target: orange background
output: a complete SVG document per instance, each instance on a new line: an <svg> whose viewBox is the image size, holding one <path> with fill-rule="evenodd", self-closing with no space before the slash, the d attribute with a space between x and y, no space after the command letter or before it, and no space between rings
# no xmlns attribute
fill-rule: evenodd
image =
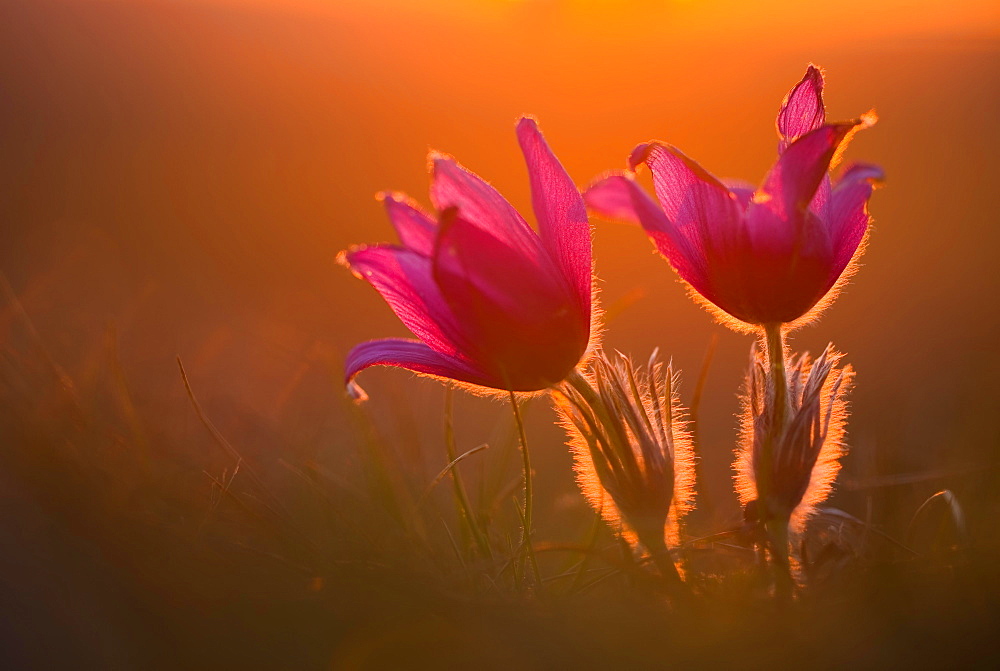
<svg viewBox="0 0 1000 671"><path fill-rule="evenodd" d="M182 486L208 490L200 470L220 470L225 461L204 436L186 401L173 357L180 355L207 410L225 436L267 468L280 459L352 460L359 445L339 383L343 356L357 341L407 333L372 289L333 263L338 251L354 243L392 240L391 229L373 195L381 189L403 190L426 204L428 148L446 151L496 185L530 219L528 185L512 129L518 114L532 113L578 185L623 162L635 143L655 138L672 142L718 175L758 181L774 159L776 106L810 61L826 68L828 116L845 119L875 107L881 123L856 137L846 158L880 163L889 180L871 201L876 227L857 279L821 320L793 337L793 348L816 351L832 340L858 370L848 456L837 503L859 515L865 493L889 491L873 513L890 522L945 485L976 504L974 519L988 520L996 509L1000 357L998 353L997 186L1000 9L995 2L889 2L858 4L563 1L78 1L35 0L7 8L0 30L0 219L3 227L0 266L36 328L43 347L83 389L106 366L108 326L115 325L118 355L137 407L161 444L161 458L181 462ZM720 336L700 415L707 494L720 521L737 515L728 479L737 400L750 340L719 327L689 299L639 230L597 221L595 255L604 305L614 312L604 343L643 359L657 345L684 371L687 402L711 335ZM440 386L391 368L363 373L372 411L389 441L431 475L441 467ZM538 520L544 534L558 534L561 505L579 511L565 451L543 403L535 402L529 428L539 476ZM460 441L466 450L509 429L509 412L488 400L460 398ZM857 489L899 473L927 475L916 484Z"/></svg>

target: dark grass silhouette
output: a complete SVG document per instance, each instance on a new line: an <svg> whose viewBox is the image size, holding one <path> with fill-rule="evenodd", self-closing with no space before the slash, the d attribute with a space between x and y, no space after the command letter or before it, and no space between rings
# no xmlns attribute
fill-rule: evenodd
<svg viewBox="0 0 1000 671"><path fill-rule="evenodd" d="M96 357L102 362L88 382L71 377L50 357L11 292L5 296L2 425L3 547L2 598L4 654L20 668L210 668L608 668L813 663L823 667L909 665L926 668L992 659L997 611L996 538L977 515L977 500L959 501L951 492L928 502L905 531L827 508L811 522L802 553L810 584L797 603L780 609L763 593L748 542L738 529L715 529L713 538L682 538L681 553L702 607L695 611L671 608L652 575L581 506L559 516L546 488L536 489L541 588L515 574L520 528L516 513L518 460L507 408L492 405L503 426L486 448L471 453L441 477L407 466L403 444L382 436L365 406L353 412L354 452L304 460L277 445L270 460L241 451L240 436L223 436L193 394L168 417L142 404L117 360L113 331ZM448 431L442 418L424 462L446 467ZM482 541L463 522L451 475L458 471ZM507 455L502 479L474 462ZM890 482L869 491L874 499L894 496Z"/></svg>

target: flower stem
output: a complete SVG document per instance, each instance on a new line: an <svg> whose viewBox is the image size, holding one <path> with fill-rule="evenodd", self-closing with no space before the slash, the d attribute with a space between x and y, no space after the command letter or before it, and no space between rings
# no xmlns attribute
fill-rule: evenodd
<svg viewBox="0 0 1000 671"><path fill-rule="evenodd" d="M645 545L672 598L675 602L688 604L693 596L688 585L684 582L679 573L673 559L662 537L662 528L656 535L645 535L645 538L640 537L640 541Z"/></svg>
<svg viewBox="0 0 1000 671"><path fill-rule="evenodd" d="M772 409L772 429L776 437L783 431L788 414L788 394L787 375L785 361L785 351L784 336L781 323L765 325L765 338L769 368L770 386L773 391L773 398L767 400L773 404Z"/></svg>
<svg viewBox="0 0 1000 671"><path fill-rule="evenodd" d="M757 472L758 499L765 531L767 536L774 572L775 592L780 601L791 597L794 585L791 575L788 551L788 514L784 511L775 509L776 502L772 490L774 471L774 453L784 434L790 415L784 336L780 322L764 325L764 337L768 362L768 396L765 400L770 421L762 447Z"/></svg>
<svg viewBox="0 0 1000 671"><path fill-rule="evenodd" d="M772 562L774 566L775 595L779 602L786 602L791 599L794 589L794 582L791 575L788 548L789 538L788 534L789 518L783 514L771 517L766 523L765 527L771 548Z"/></svg>
<svg viewBox="0 0 1000 671"><path fill-rule="evenodd" d="M520 449L522 456L524 491L523 524L522 528L523 534L523 545L533 569L535 583L540 590L542 585L536 558L534 552L531 538L532 534L532 514L533 500L532 471L525 430L517 399L513 391L509 391L509 398L515 421L518 429Z"/></svg>

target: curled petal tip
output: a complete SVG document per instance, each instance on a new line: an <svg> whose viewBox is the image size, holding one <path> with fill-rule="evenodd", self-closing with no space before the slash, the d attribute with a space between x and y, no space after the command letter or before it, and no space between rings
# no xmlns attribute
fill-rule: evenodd
<svg viewBox="0 0 1000 671"><path fill-rule="evenodd" d="M346 383L346 392L349 398L356 404L361 404L367 401L370 398L363 388L354 381L351 380Z"/></svg>
<svg viewBox="0 0 1000 671"><path fill-rule="evenodd" d="M641 188L636 185L634 173L625 171L610 171L593 180L584 190L582 194L585 203L591 212L608 219L634 223L640 223L641 218L635 206L633 190Z"/></svg>
<svg viewBox="0 0 1000 671"><path fill-rule="evenodd" d="M845 169L837 183L837 187L849 184L853 182L865 181L874 186L880 185L885 181L886 177L882 168L877 165L865 163L854 163Z"/></svg>
<svg viewBox="0 0 1000 671"><path fill-rule="evenodd" d="M637 166L645 162L651 152L656 145L654 142L646 142L635 147L629 156L627 162L629 170L634 171L636 170Z"/></svg>

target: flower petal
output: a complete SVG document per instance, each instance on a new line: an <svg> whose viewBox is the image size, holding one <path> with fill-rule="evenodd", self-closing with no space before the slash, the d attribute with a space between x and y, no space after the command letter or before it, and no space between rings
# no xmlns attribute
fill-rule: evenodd
<svg viewBox="0 0 1000 671"><path fill-rule="evenodd" d="M463 335L461 327L433 280L431 259L413 250L389 245L354 248L343 255L343 260L357 276L368 281L382 296L402 322L424 342L440 353L454 357L461 357L467 338Z"/></svg>
<svg viewBox="0 0 1000 671"><path fill-rule="evenodd" d="M481 228L493 237L500 240L523 256L541 264L547 255L538 237L521 216L500 193L478 176L462 167L452 158L433 151L430 158L432 167L432 180L430 196L435 207L441 212L454 207L460 211L462 219L473 225Z"/></svg>
<svg viewBox="0 0 1000 671"><path fill-rule="evenodd" d="M562 379L577 364L589 341L589 318L552 264L540 267L500 239L467 221L453 209L448 209L442 216L433 267L435 281L476 348L474 358L482 368L506 380L515 390L542 389Z"/></svg>
<svg viewBox="0 0 1000 671"><path fill-rule="evenodd" d="M723 178L721 181L726 187L736 198L741 210L745 210L749 204L756 189L754 185L744 180L731 178Z"/></svg>
<svg viewBox="0 0 1000 671"><path fill-rule="evenodd" d="M471 223L456 208L450 208L442 214L439 236L433 259L433 272L437 283L446 299L452 299L459 289L474 289L477 301L483 301L523 320L535 319L537 311L552 307L554 302L565 303L569 297L568 289L553 264L538 266L533 260L522 255L506 241ZM454 309L455 314L465 317L469 312L463 300L463 307Z"/></svg>
<svg viewBox="0 0 1000 671"><path fill-rule="evenodd" d="M772 167L759 190L754 196L754 204L764 203L780 217L790 217L793 213L804 211L814 197L837 151L853 130L871 123L865 118L848 122L828 124L809 132L790 144Z"/></svg>
<svg viewBox="0 0 1000 671"><path fill-rule="evenodd" d="M705 277L705 259L699 248L694 247L686 237L680 233L656 202L638 185L629 173L612 173L591 185L584 193L585 202L599 215L609 219L641 224L660 252L684 279L700 290L705 289L707 284Z"/></svg>
<svg viewBox="0 0 1000 671"><path fill-rule="evenodd" d="M688 248L683 251L690 261L697 257L704 258L725 254L725 250L734 247L744 234L741 209L737 198L725 185L694 161L672 146L659 143L649 143L636 148L629 159L632 168L644 161L652 172L655 192L666 216L679 236L687 240ZM684 277L690 282L694 283L690 277Z"/></svg>
<svg viewBox="0 0 1000 671"><path fill-rule="evenodd" d="M640 190L629 175L617 171L608 173L604 176L596 179L584 190L583 197L588 208L598 215L608 220L636 224L641 222L640 215L633 201L633 189ZM663 220L663 212L643 193Z"/></svg>
<svg viewBox="0 0 1000 671"><path fill-rule="evenodd" d="M404 194L396 192L381 192L376 197L383 202L386 211L398 235L403 246L428 257L432 254L437 225L435 220L428 215L413 201Z"/></svg>
<svg viewBox="0 0 1000 671"><path fill-rule="evenodd" d="M533 208L537 219L539 232L542 241L579 297L582 308L590 318L592 281L591 232L585 204L577 188L544 139L534 119L522 116L517 125L517 135L529 172Z"/></svg>
<svg viewBox="0 0 1000 671"><path fill-rule="evenodd" d="M829 220L829 213L831 190L831 181L828 173L823 176L809 205L809 210L823 221Z"/></svg>
<svg viewBox="0 0 1000 671"><path fill-rule="evenodd" d="M783 151L793 140L821 126L825 120L825 112L823 98L823 90L824 82L822 74L816 66L810 64L803 79L786 94L777 117L778 132L782 139L779 151Z"/></svg>
<svg viewBox="0 0 1000 671"><path fill-rule="evenodd" d="M744 254L735 255L733 262L722 272L718 282L723 295L741 296L733 304L739 311L730 313L749 323L793 322L807 312L825 295L836 279L828 276L834 252L825 223L809 210L796 212L791 221L778 215L764 203L751 203L747 213L747 227L750 234L750 243Z"/></svg>
<svg viewBox="0 0 1000 671"><path fill-rule="evenodd" d="M833 189L830 203L828 225L834 247L835 257L834 271L838 277L850 261L862 240L870 222L867 204L875 185L884 179L884 173L879 166L868 164L855 164L845 171Z"/></svg>
<svg viewBox="0 0 1000 671"><path fill-rule="evenodd" d="M400 367L419 373L437 376L494 388L498 382L468 363L443 354L432 349L424 343L416 340L397 338L388 338L361 343L350 351L345 362L345 382L349 384L360 371L372 366L379 365Z"/></svg>
<svg viewBox="0 0 1000 671"><path fill-rule="evenodd" d="M753 287L743 308L749 318L760 323L794 321L814 306L836 281L844 267L835 263L838 250L830 228L831 199L824 186L828 181L828 168L835 155L853 131L872 123L870 116L850 122L824 125L792 142L774 165L747 209L746 217L751 253L755 260L746 275L748 285Z"/></svg>
<svg viewBox="0 0 1000 671"><path fill-rule="evenodd" d="M739 215L734 198L726 186L697 163L672 146L660 143L647 143L636 148L630 158L630 165L633 169L640 163L645 162L652 172L655 192L666 216L688 235L698 230L701 223L728 221Z"/></svg>

